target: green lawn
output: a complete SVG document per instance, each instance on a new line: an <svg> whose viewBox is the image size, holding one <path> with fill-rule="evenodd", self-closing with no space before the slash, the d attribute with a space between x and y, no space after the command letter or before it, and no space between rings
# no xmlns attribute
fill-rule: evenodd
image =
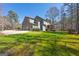
<svg viewBox="0 0 79 59"><path fill-rule="evenodd" d="M26 55L41 56L76 56L74 55L79 56L79 35L67 34L68 33L58 32L43 32L39 31L41 32L30 32L23 34L8 35L0 35L0 53L5 53L5 52L9 54L7 55Z"/></svg>

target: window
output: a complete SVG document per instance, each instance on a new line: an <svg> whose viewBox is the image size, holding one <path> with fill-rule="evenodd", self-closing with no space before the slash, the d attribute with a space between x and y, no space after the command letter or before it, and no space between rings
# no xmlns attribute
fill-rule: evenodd
<svg viewBox="0 0 79 59"><path fill-rule="evenodd" d="M30 19L30 23L34 23L34 20L32 19Z"/></svg>

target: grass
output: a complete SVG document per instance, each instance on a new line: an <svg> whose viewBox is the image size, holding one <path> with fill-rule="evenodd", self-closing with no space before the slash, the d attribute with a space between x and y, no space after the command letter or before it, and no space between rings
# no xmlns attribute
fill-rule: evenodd
<svg viewBox="0 0 79 59"><path fill-rule="evenodd" d="M8 55L29 55L32 56L30 55L35 56L76 56L74 55L79 56L79 35L69 34L62 32L43 32L39 31L41 32L29 32L24 34L20 34L8 35L0 35L0 53L5 52L7 51Z"/></svg>

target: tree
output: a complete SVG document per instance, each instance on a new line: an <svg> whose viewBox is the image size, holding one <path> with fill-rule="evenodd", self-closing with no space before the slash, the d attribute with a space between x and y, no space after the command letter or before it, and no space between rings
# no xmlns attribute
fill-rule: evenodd
<svg viewBox="0 0 79 59"><path fill-rule="evenodd" d="M74 29L73 31L73 13L74 7L72 3L70 3L69 5L68 3L68 8L67 13L69 14L68 17L69 15L69 20L68 21L70 22L69 26L70 24L70 28L68 29L70 33L73 33Z"/></svg>
<svg viewBox="0 0 79 59"><path fill-rule="evenodd" d="M71 3L65 4L64 5L63 11L65 9L67 10L63 12L66 12L66 14L65 18L63 18L64 20L66 17L67 22L65 23L69 26L64 27L70 32L68 33L72 33L70 34L77 32L75 33L79 33L79 17L78 19L79 15L79 11L78 13L79 9L79 5L78 7L79 4L74 3L76 4ZM68 6L67 7L67 8L64 7ZM63 15L62 15L60 16L65 16ZM63 13L62 11L61 13ZM62 17L61 19L62 21Z"/></svg>
<svg viewBox="0 0 79 59"><path fill-rule="evenodd" d="M12 26L12 29L15 29L16 25L17 22L18 24L18 16L13 10L9 10L11 11L8 11L8 17L10 22Z"/></svg>
<svg viewBox="0 0 79 59"><path fill-rule="evenodd" d="M65 22L66 26L61 28L64 28L62 29L69 31L69 33L73 33L74 29L73 28L73 8L74 10L73 5L72 3L67 3L63 5L61 9L62 13L61 11L61 21L64 20L64 22L62 22L62 26L65 26L63 25ZM65 16L64 14L65 12Z"/></svg>
<svg viewBox="0 0 79 59"><path fill-rule="evenodd" d="M77 2L76 6L76 10L77 14L76 13L77 18L76 25L76 30L79 35L79 4Z"/></svg>
<svg viewBox="0 0 79 59"><path fill-rule="evenodd" d="M51 24L54 26L55 25L54 21L55 23L55 18L59 15L59 11L57 7L52 7L48 9L46 13L46 17L51 20Z"/></svg>
<svg viewBox="0 0 79 59"><path fill-rule="evenodd" d="M65 27L65 23L66 17L65 18L66 14L64 13L60 16L62 16L60 21L61 25L61 31L64 31L66 26Z"/></svg>

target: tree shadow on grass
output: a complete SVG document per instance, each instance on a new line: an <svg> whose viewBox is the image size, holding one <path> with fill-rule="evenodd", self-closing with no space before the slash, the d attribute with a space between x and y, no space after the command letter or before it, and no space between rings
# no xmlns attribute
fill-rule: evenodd
<svg viewBox="0 0 79 59"><path fill-rule="evenodd" d="M79 56L79 50L74 49L66 46L61 46L60 49L61 54L59 55L63 56L62 55L65 56ZM63 55L63 54L64 54L65 55Z"/></svg>
<svg viewBox="0 0 79 59"><path fill-rule="evenodd" d="M52 46L39 46L37 48L35 48L36 47L36 45L33 45L32 47L31 45L28 44L28 45L22 45L23 46L23 48L18 48L18 47L17 48L16 47L10 50L10 52L9 52L9 57L10 55L20 55L21 56L22 55L22 56L25 55L25 56L33 56L34 54L37 54L37 56L40 56L41 55L41 56L79 56L79 50L77 50L67 46L63 46L63 45L56 45L56 46L54 46L52 45ZM35 49L37 49L38 50L38 52L35 51ZM13 52L13 54L11 54ZM16 54L17 52L18 54ZM31 49L30 46L31 46ZM14 52L13 52L14 51Z"/></svg>
<svg viewBox="0 0 79 59"><path fill-rule="evenodd" d="M55 47L51 46L53 47L45 47L40 51L38 51L42 53L40 54L43 56L79 56L79 50L76 50L72 48L65 46L59 46Z"/></svg>

